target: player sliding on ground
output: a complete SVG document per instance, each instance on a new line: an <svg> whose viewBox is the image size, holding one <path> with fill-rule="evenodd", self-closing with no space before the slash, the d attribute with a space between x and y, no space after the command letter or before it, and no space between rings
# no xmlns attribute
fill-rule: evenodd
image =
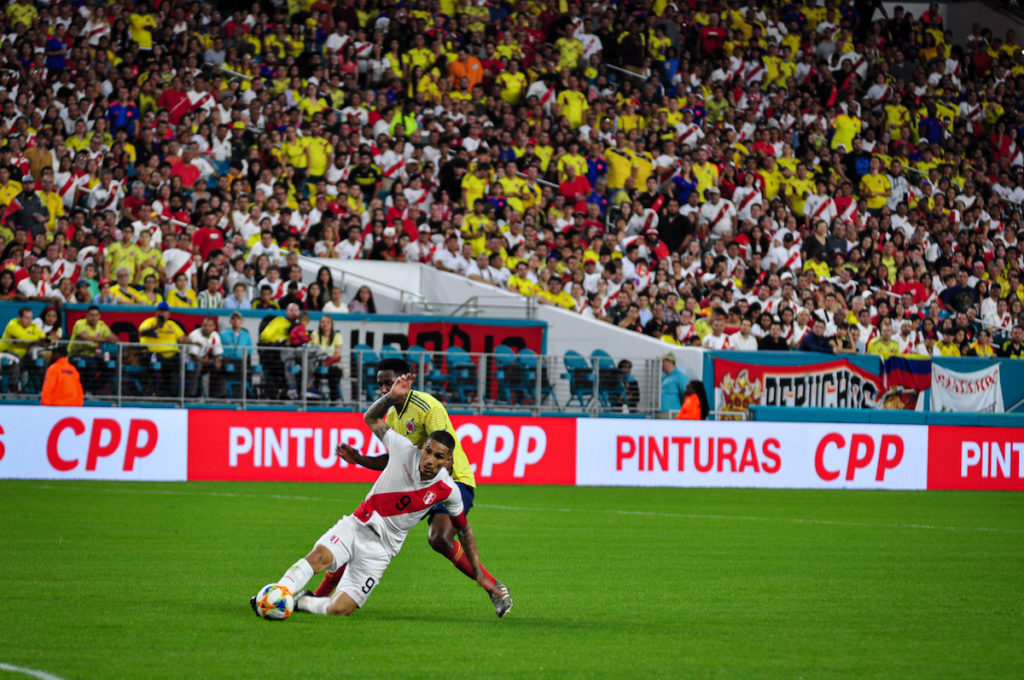
<svg viewBox="0 0 1024 680"><path fill-rule="evenodd" d="M400 549L409 531L438 502L443 504L451 517L473 569L477 583L491 594L499 591L504 607L495 606L499 618L512 608L512 602L504 587L482 570L473 533L466 519L461 493L448 472L455 443L452 433L442 430L430 432L420 450L389 427L384 418L390 408L406 398L411 388L412 376L407 374L396 379L389 392L372 404L363 416L367 425L384 444L389 453L388 464L364 500L352 515L344 517L318 540L311 552L291 566L277 583L295 594L296 609L313 613L345 616L362 606L381 578L387 566ZM313 575L328 569L337 570L344 565L348 565L333 597L319 597L304 588ZM250 604L259 616L259 610L254 596Z"/></svg>
<svg viewBox="0 0 1024 680"><path fill-rule="evenodd" d="M387 414L386 423L396 433L405 437L419 448L423 445L429 432L444 430L455 436L455 430L443 405L431 395L411 389L396 401ZM438 503L426 514L429 524L428 541L433 549L451 561L455 567L472 579L477 579L463 545L456 539L456 529L453 519L443 504ZM449 470L461 494L464 511L467 515L473 506L475 495L475 479L467 457L456 437ZM392 392L396 377L410 373L410 365L402 359L385 359L378 364L377 381L383 395ZM388 454L372 457L364 456L351 447L339 448L339 454L348 462L376 470L384 470L389 458ZM488 590L497 614L501 616L513 605L508 590L502 583L495 581L494 587ZM330 596L344 573L344 566L338 571L328 572L315 592L316 596ZM493 578L481 564L485 577Z"/></svg>

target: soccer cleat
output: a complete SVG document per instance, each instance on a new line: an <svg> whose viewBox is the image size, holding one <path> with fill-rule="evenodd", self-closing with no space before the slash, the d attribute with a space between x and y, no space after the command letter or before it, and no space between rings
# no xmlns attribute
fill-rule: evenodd
<svg viewBox="0 0 1024 680"><path fill-rule="evenodd" d="M294 597L295 611L299 611L299 603L302 598L314 595L312 591L308 589L304 589L297 593Z"/></svg>
<svg viewBox="0 0 1024 680"><path fill-rule="evenodd" d="M257 605L257 598L255 595L250 598L250 603L251 607L254 612L258 617L263 618L261 614Z"/></svg>
<svg viewBox="0 0 1024 680"><path fill-rule="evenodd" d="M494 606L495 612L500 619L502 617L512 609L513 603L508 587L499 581L496 581L494 590L489 593L492 602Z"/></svg>

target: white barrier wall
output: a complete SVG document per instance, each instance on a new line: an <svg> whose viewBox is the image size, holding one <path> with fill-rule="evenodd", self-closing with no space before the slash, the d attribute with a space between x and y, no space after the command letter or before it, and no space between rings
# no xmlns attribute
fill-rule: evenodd
<svg viewBox="0 0 1024 680"><path fill-rule="evenodd" d="M479 299L480 318L526 318L527 304L523 297L501 289L419 264L366 261L344 261L314 258L299 258L307 282L312 281L321 266L326 266L347 282L346 301L364 283L372 287L379 313L400 313L400 290L440 306L442 315L475 296ZM671 350L676 354L678 368L691 379L700 379L703 369L703 353L700 349L675 347L650 337L584 318L575 313L545 305L536 305L536 318L548 323L547 353L560 355L572 349L588 357L594 349L603 349L616 358L656 358Z"/></svg>

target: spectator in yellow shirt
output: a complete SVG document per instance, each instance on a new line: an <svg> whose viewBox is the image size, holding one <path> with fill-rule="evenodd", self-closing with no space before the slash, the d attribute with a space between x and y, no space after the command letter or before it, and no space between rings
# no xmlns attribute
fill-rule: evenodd
<svg viewBox="0 0 1024 680"><path fill-rule="evenodd" d="M0 358L5 358L12 361L10 392L20 392L20 375L25 360L33 356L28 350L37 345L46 343L45 335L41 328L33 323L33 313L31 308L25 307L18 310L18 315L8 323L0 340Z"/></svg>
<svg viewBox="0 0 1024 680"><path fill-rule="evenodd" d="M866 200L868 210L873 212L878 211L886 205L888 197L892 195L892 187L889 178L880 172L881 162L877 157L871 157L869 164L869 172L860 179L859 195Z"/></svg>
<svg viewBox="0 0 1024 680"><path fill-rule="evenodd" d="M888 319L882 319L879 323L879 336L871 340L867 346L867 353L877 355L884 360L895 354L899 354L899 343L892 338L893 333L891 321Z"/></svg>

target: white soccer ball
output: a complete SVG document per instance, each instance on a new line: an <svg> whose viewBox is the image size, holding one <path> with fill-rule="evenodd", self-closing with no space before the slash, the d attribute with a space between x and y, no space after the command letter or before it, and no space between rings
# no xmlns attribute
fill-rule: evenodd
<svg viewBox="0 0 1024 680"><path fill-rule="evenodd" d="M283 621L291 615L295 607L295 600L288 588L278 584L268 584L261 589L257 595L256 600L257 609L261 617L268 620Z"/></svg>

